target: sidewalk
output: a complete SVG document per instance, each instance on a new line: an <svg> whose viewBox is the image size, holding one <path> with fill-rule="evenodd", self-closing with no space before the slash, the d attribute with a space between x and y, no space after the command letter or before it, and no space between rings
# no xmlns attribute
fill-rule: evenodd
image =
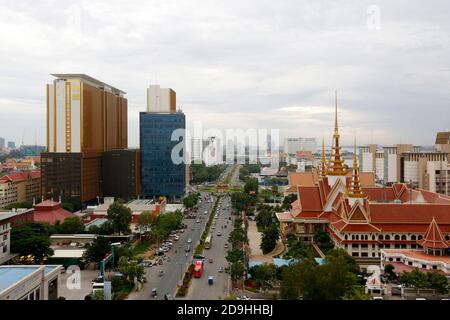
<svg viewBox="0 0 450 320"><path fill-rule="evenodd" d="M257 231L257 226L255 221L249 221L247 234L249 241L249 245L251 252L250 256L250 260L258 261L267 263L271 263L273 262L272 258L284 252L285 247L282 241L280 240L277 241L276 246L273 251L265 255L262 252L260 248L261 240L261 233Z"/></svg>

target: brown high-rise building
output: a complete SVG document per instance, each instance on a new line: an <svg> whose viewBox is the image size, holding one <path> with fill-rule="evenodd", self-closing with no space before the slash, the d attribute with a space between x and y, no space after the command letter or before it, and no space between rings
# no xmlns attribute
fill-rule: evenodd
<svg viewBox="0 0 450 320"><path fill-rule="evenodd" d="M47 85L47 152L42 154L42 193L45 198L61 196L66 197L77 198L82 202L89 201L101 195L101 156L103 151L127 148L127 100L124 96L125 92L83 74L53 74L56 78L53 83Z"/></svg>

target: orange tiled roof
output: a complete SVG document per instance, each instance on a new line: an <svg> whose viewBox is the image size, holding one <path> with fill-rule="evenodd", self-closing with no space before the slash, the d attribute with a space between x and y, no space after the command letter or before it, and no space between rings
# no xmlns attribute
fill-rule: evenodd
<svg viewBox="0 0 450 320"><path fill-rule="evenodd" d="M288 178L289 180L289 185L294 186L314 186L316 181L313 172L289 172Z"/></svg>

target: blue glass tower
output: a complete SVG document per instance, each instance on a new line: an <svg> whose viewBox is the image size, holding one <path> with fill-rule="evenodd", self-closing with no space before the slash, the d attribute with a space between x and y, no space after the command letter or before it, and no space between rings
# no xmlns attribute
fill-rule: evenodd
<svg viewBox="0 0 450 320"><path fill-rule="evenodd" d="M140 140L141 162L141 188L143 196L166 196L170 198L179 198L184 196L186 183L185 178L185 170L186 166L184 161L178 164L172 161L172 150L184 140L171 141L173 131L177 129L185 129L185 114L180 112L174 113L164 113L140 112ZM180 157L184 157L184 148L178 153Z"/></svg>

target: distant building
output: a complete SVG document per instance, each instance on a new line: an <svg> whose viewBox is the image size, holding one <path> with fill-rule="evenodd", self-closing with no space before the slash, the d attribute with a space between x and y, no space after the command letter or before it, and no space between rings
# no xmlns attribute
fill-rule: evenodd
<svg viewBox="0 0 450 320"><path fill-rule="evenodd" d="M314 157L311 151L297 151L296 153L297 171L300 172L312 171L312 170L314 166Z"/></svg>
<svg viewBox="0 0 450 320"><path fill-rule="evenodd" d="M377 145L373 144L359 147L359 161L364 172L374 172L378 182L387 185L399 182L412 184L412 186L418 188L447 195L450 195L450 150L446 138L449 134L445 132L437 134L435 150L425 151L419 147L409 144L386 146L380 150Z"/></svg>
<svg viewBox="0 0 450 320"><path fill-rule="evenodd" d="M161 88L160 85L150 85L147 91L147 112L157 112L172 113L176 112L176 93L173 89L169 88Z"/></svg>
<svg viewBox="0 0 450 320"><path fill-rule="evenodd" d="M288 138L284 139L283 149L285 160L288 164L296 162L296 151L309 151L314 153L317 149L317 142L316 138L307 138L299 137L297 138Z"/></svg>
<svg viewBox="0 0 450 320"><path fill-rule="evenodd" d="M140 112L140 139L141 161L141 186L143 196L152 197L166 196L172 198L180 198L184 196L186 187L186 166L184 162L185 158L185 136L181 137L182 140L172 141L172 134L174 130L186 128L185 121L185 114L180 112L172 113ZM176 158L178 159L172 159L172 153ZM175 147L180 147L178 151ZM178 163L173 162L178 160Z"/></svg>
<svg viewBox="0 0 450 320"><path fill-rule="evenodd" d="M7 144L8 148L11 149L16 149L16 147L15 142L11 141L8 141Z"/></svg>
<svg viewBox="0 0 450 320"><path fill-rule="evenodd" d="M39 156L41 153L46 151L46 147L45 146L29 145L23 145L20 147L20 151L26 156Z"/></svg>
<svg viewBox="0 0 450 320"><path fill-rule="evenodd" d="M0 178L0 209L12 203L19 202L24 202L26 201L31 202L35 199L39 199L41 192L41 174L39 170L35 170L31 171L23 171L11 172Z"/></svg>
<svg viewBox="0 0 450 320"><path fill-rule="evenodd" d="M120 198L127 200L136 198L141 194L140 185L140 176L141 172L140 163L140 150L110 150L102 153L102 184L101 182L103 196Z"/></svg>
<svg viewBox="0 0 450 320"><path fill-rule="evenodd" d="M6 144L5 146L5 139L2 137L0 137L0 149L1 149L5 148Z"/></svg>
<svg viewBox="0 0 450 320"><path fill-rule="evenodd" d="M0 300L57 300L59 296L59 290L61 267L60 265L9 265L5 266L0 266Z"/></svg>

